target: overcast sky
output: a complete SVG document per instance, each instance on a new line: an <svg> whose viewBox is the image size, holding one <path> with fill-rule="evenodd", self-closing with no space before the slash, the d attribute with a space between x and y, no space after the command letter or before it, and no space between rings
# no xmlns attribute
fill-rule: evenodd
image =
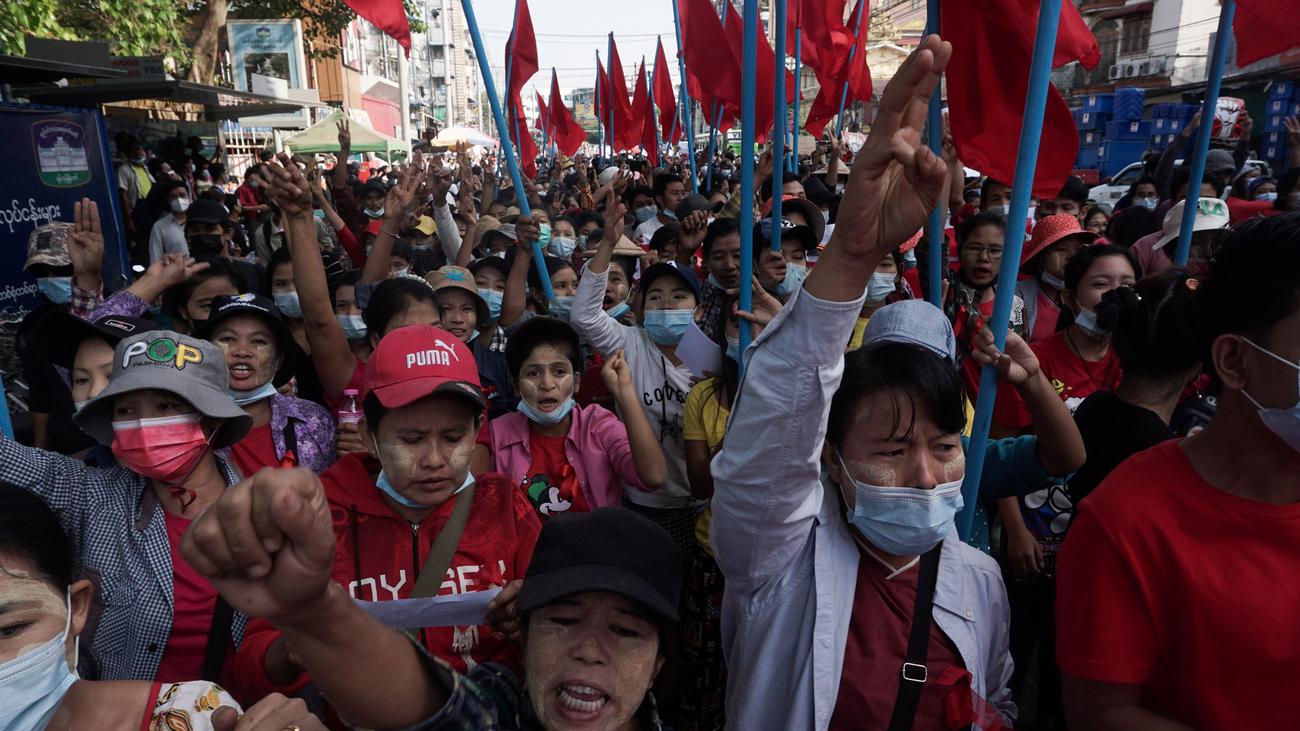
<svg viewBox="0 0 1300 731"><path fill-rule="evenodd" d="M529 7L537 40L540 70L523 89L527 95L529 86L535 86L546 97L549 92L551 66L556 68L561 88L566 95L574 88L591 87L594 83L596 50L600 51L602 62L606 64L607 34L613 30L625 74L632 77L643 54L652 71L657 36L661 36L673 80L677 84L676 45L673 19L672 0L530 0ZM504 70L504 47L513 22L515 0L474 0L473 4L494 73L499 76Z"/></svg>

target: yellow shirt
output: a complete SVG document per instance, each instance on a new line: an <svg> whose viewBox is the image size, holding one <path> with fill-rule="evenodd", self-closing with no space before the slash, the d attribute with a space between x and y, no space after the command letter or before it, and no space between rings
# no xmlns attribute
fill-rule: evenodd
<svg viewBox="0 0 1300 731"><path fill-rule="evenodd" d="M708 378L696 384L688 393L684 408L683 440L705 441L711 454L715 454L721 447L729 418L729 409L724 407L719 403L715 391L716 378ZM696 538L700 545L712 555L709 543L709 532L712 514L711 507L706 507L696 525Z"/></svg>
<svg viewBox="0 0 1300 731"><path fill-rule="evenodd" d="M854 326L847 350L852 351L861 348L865 330L870 319L866 317L859 317Z"/></svg>
<svg viewBox="0 0 1300 731"><path fill-rule="evenodd" d="M152 188L153 182L148 171L143 165L139 165L132 163L131 168L135 174L138 182L141 199L147 198Z"/></svg>

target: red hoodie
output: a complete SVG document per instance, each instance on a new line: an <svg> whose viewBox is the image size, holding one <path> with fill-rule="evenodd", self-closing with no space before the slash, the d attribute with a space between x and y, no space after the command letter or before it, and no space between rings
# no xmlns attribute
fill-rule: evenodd
<svg viewBox="0 0 1300 731"><path fill-rule="evenodd" d="M434 541L451 515L454 501L449 499L416 525L392 512L375 483L381 465L368 455L354 454L344 457L320 475L328 494L337 544L332 578L360 600L407 599ZM523 492L515 488L503 474L490 473L477 478L471 513L438 595L479 591L524 577L540 530L540 520ZM483 662L502 662L518 671L522 668L519 647L492 632L487 626L424 628L419 632L428 651L462 673ZM304 674L287 686L276 685L264 672L265 654L280 634L266 619L251 620L235 659L234 675L241 680L237 689L241 702L254 702L272 692L297 693L310 679Z"/></svg>

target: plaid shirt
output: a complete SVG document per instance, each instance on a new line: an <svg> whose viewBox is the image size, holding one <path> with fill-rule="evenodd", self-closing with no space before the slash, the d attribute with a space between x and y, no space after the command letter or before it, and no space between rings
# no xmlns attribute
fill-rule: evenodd
<svg viewBox="0 0 1300 731"><path fill-rule="evenodd" d="M449 689L447 702L434 716L412 727L407 731L543 731L544 727L535 717L524 683L507 668L495 663L487 663L476 666L466 675L455 673L442 662L434 660L425 654L426 663L443 687ZM647 693L645 700L636 713L640 728L646 731L669 731L660 719L653 694Z"/></svg>
<svg viewBox="0 0 1300 731"><path fill-rule="evenodd" d="M731 298L725 290L713 284L710 278L700 284L700 294L699 303L702 309L701 319L697 320L697 325L703 333L715 342L720 342L726 335L718 332L719 319L724 307L730 306Z"/></svg>
<svg viewBox="0 0 1300 731"><path fill-rule="evenodd" d="M70 303L70 312L74 315L83 319L89 319L90 314L99 306L103 298L102 286L97 291L84 290L73 285Z"/></svg>
<svg viewBox="0 0 1300 731"><path fill-rule="evenodd" d="M0 435L0 480L38 495L52 508L73 544L77 564L96 585L96 599L99 615L88 644L99 666L99 680L153 680L171 633L174 608L173 563L163 511L147 480L124 468L93 469L77 459L25 446ZM236 612L232 625L232 639L238 647L247 625L247 617ZM228 484L236 484L240 478L236 469L218 458L217 463Z"/></svg>

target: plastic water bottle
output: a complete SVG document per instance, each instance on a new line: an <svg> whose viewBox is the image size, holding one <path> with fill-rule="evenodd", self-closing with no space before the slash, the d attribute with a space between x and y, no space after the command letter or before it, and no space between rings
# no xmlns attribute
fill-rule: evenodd
<svg viewBox="0 0 1300 731"><path fill-rule="evenodd" d="M347 389L343 391L343 398L337 412L337 417L339 425L346 424L357 424L363 416L363 413L358 400L359 392L355 389Z"/></svg>

